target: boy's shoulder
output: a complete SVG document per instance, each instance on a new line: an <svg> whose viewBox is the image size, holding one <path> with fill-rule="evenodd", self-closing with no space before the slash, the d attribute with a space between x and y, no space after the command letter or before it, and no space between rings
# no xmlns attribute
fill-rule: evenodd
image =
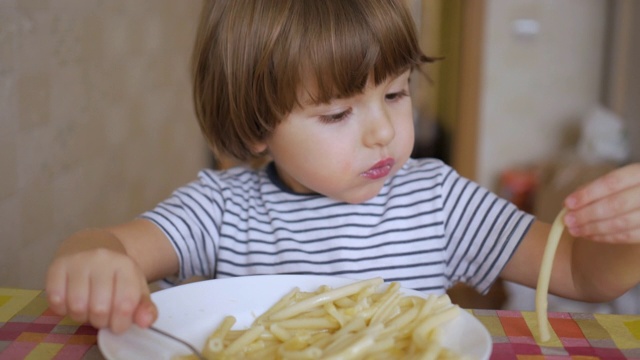
<svg viewBox="0 0 640 360"><path fill-rule="evenodd" d="M254 169L243 166L238 166L231 168L222 170L214 169L202 169L197 176L200 182L218 187L222 187L255 184L260 183L266 176L264 169Z"/></svg>

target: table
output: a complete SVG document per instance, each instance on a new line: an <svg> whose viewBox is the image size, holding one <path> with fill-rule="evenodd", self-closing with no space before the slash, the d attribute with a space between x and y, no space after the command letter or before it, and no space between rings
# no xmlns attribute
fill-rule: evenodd
<svg viewBox="0 0 640 360"><path fill-rule="evenodd" d="M493 342L493 351L491 359L498 360L516 359L523 360L548 359L640 359L640 315L615 315L572 313L549 313L550 322L554 331L550 343L539 344L533 334L537 334L535 312L492 310L469 310L490 332ZM49 310L43 290L32 290L0 288L0 360L9 359L62 359L66 360L83 359L90 360L103 358L97 346L97 330L88 325L75 323L67 318L57 316Z"/></svg>
<svg viewBox="0 0 640 360"><path fill-rule="evenodd" d="M0 288L0 359L4 360L25 359L104 359L97 346L97 330L89 325L80 324L54 314L49 308L43 291L37 290L12 289Z"/></svg>

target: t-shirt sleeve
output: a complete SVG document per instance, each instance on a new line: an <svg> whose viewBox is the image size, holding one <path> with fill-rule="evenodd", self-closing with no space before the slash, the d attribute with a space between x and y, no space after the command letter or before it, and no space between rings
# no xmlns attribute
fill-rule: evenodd
<svg viewBox="0 0 640 360"><path fill-rule="evenodd" d="M220 225L222 218L224 202L222 196L221 185L213 172L205 170L200 173L198 180L178 189L167 199L158 204L155 208L140 215L139 217L152 221L164 232L175 250L179 260L179 272L176 277L164 279L164 285L170 285L178 283L195 276L210 278L214 278L215 274Z"/></svg>
<svg viewBox="0 0 640 360"><path fill-rule="evenodd" d="M487 292L515 251L532 224L534 217L520 210L513 204L471 181L460 176L451 168L445 167L443 171L443 194L444 224L447 241L445 249L447 257L447 276L450 281L450 286L458 282L463 282L473 287L482 294Z"/></svg>

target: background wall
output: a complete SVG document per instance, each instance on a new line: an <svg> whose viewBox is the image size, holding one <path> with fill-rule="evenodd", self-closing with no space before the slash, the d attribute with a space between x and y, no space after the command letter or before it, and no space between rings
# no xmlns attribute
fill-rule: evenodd
<svg viewBox="0 0 640 360"><path fill-rule="evenodd" d="M42 287L47 266L60 241L73 232L85 227L106 225L128 220L163 199L177 186L194 178L198 169L208 164L208 153L198 130L190 99L189 61L200 5L199 1L152 0L63 0L51 1L1 0L0 5L0 286Z"/></svg>
<svg viewBox="0 0 640 360"><path fill-rule="evenodd" d="M630 161L640 161L640 110L640 70L637 65L640 61L640 2L632 0L617 0L612 2L610 18L612 22L611 36L612 40L607 51L611 54L606 68L608 76L606 80L605 97L606 104L625 120L628 134L630 149Z"/></svg>
<svg viewBox="0 0 640 360"><path fill-rule="evenodd" d="M477 155L477 182L495 190L499 173L506 168L555 156L571 135L571 129L576 127L580 119L600 101L603 64L604 41L606 30L606 0L488 0L486 8L483 80L479 129L479 147ZM513 31L514 21L520 19L535 20L539 25L539 32L532 36L516 36Z"/></svg>
<svg viewBox="0 0 640 360"><path fill-rule="evenodd" d="M629 5L632 9L632 17L633 21L629 35L628 63L627 61L629 80L627 84L628 88L627 94L626 109L621 115L627 120L627 127L629 130L629 138L634 140L630 141L631 153L631 157L633 161L640 161L640 141L636 141L640 138L640 100L640 72L640 68L636 65L640 64L640 4L637 2L629 2Z"/></svg>

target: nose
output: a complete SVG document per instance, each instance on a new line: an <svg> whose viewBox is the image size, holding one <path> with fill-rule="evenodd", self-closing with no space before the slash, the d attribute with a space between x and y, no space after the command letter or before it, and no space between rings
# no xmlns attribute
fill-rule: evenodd
<svg viewBox="0 0 640 360"><path fill-rule="evenodd" d="M365 128L363 134L363 143L368 147L383 147L388 145L395 136L395 128L390 114L384 109L377 109L376 111L371 111L365 120Z"/></svg>

